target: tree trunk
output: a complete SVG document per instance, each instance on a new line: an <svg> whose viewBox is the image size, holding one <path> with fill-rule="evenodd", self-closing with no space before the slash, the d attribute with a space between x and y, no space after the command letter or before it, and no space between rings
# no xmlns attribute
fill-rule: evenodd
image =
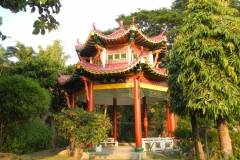
<svg viewBox="0 0 240 160"><path fill-rule="evenodd" d="M200 139L199 132L196 130L198 129L197 120L195 115L191 115L191 119L192 131L193 136L195 140L195 144L196 156L197 160L205 160L205 157L202 146Z"/></svg>
<svg viewBox="0 0 240 160"><path fill-rule="evenodd" d="M221 151L222 156L224 159L225 160L229 160L230 156L234 155L233 154L232 146L230 137L229 133L228 124L226 118L222 117L223 116L218 116L217 121L218 132L220 141Z"/></svg>
<svg viewBox="0 0 240 160"><path fill-rule="evenodd" d="M79 147L76 147L75 150L74 157L77 159L75 160L79 160L82 159L83 153L83 149Z"/></svg>

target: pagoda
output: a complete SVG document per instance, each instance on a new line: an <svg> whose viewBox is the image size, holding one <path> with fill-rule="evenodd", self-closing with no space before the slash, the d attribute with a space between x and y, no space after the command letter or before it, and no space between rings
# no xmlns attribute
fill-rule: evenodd
<svg viewBox="0 0 240 160"><path fill-rule="evenodd" d="M166 82L169 75L168 70L165 68L160 67L162 63L162 57L164 57L167 52L167 41L164 28L159 35L150 38L146 36L135 26L133 17L131 26L126 30L124 29L123 22L120 22L120 26L118 30L108 36L96 29L95 24L84 45L77 41L76 50L79 60L76 64L74 69L71 75L63 75L59 73L58 83L65 94L69 108L76 108L75 100L87 103L87 109L90 113L94 110L94 106L98 104L103 105L113 105L113 134L114 142L117 142L117 114L116 116L117 105L134 105L134 124L136 144L135 151L142 151L142 137L147 138L148 136L148 128L147 105L154 102L166 101L168 129L168 137L172 136L171 132L175 129L176 125L174 119L174 115L169 112L169 105L167 104L168 94L168 87ZM142 126L143 130L144 134L142 134Z"/></svg>

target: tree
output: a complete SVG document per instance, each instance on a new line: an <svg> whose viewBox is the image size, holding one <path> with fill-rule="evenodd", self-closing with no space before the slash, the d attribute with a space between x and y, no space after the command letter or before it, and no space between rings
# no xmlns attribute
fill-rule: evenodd
<svg viewBox="0 0 240 160"><path fill-rule="evenodd" d="M48 92L40 87L37 83L32 80L28 78L25 78L21 76L9 76L5 77L1 76L0 79L0 129L1 133L0 140L0 145L3 141L3 134L4 128L11 124L21 121L21 122L25 122L29 120L29 119L37 116L45 111L47 111L49 107L50 101L50 96Z"/></svg>
<svg viewBox="0 0 240 160"><path fill-rule="evenodd" d="M14 57L18 59L19 61L23 61L33 57L36 54L32 47L27 47L19 41L16 41L16 45L15 46L11 46L7 47L6 53L5 54L7 57L8 58Z"/></svg>
<svg viewBox="0 0 240 160"><path fill-rule="evenodd" d="M172 4L171 9L174 10L178 10L182 12L188 9L187 8L187 7L189 0L175 0Z"/></svg>
<svg viewBox="0 0 240 160"><path fill-rule="evenodd" d="M0 112L1 120L3 120L7 123L0 123L2 124L6 124L14 122L19 120L23 120L23 119L27 120L32 117L34 117L42 112L46 111L49 107L50 101L50 96L48 92L40 87L37 83L32 80L28 78L25 78L21 76L9 76L7 77L1 77L0 86L1 84L0 91Z"/></svg>
<svg viewBox="0 0 240 160"><path fill-rule="evenodd" d="M61 134L64 138L69 139L70 137L70 141L73 142L76 147L76 150L81 158L82 154L83 153L79 153L80 152L87 147L88 144L92 143L96 145L97 145L101 142L107 139L108 135L108 132L112 126L108 117L101 114L96 113L92 112L88 112L82 109L77 108L79 109L70 110L66 110L65 112L54 115L54 117L56 120L58 128L59 134Z"/></svg>
<svg viewBox="0 0 240 160"><path fill-rule="evenodd" d="M20 75L24 77L33 79L35 81L43 88L47 90L48 90L51 95L51 107L50 111L55 112L59 112L63 108L66 106L65 97L63 93L62 93L59 85L57 82L58 74L58 70L64 71L63 72L63 74L66 73L67 68L61 65L59 62L50 60L48 57L37 56L37 57L32 58L25 61L18 62L14 64L10 65L12 66L6 70L3 70L3 75ZM69 66L72 68L73 70L73 66Z"/></svg>
<svg viewBox="0 0 240 160"><path fill-rule="evenodd" d="M52 45L48 45L45 50L41 47L43 46L38 46L39 52L37 55L37 56L42 57L42 56L47 58L53 61L59 62L62 66L66 66L66 61L70 58L72 57L70 55L65 53L63 50L64 47L61 44L61 40L54 40Z"/></svg>
<svg viewBox="0 0 240 160"><path fill-rule="evenodd" d="M33 27L35 28L32 33L36 35L37 34L39 34L40 30L42 35L46 34L45 33L45 29L46 29L50 32L53 29L58 29L59 24L53 16L52 14L58 14L60 11L61 5L60 0L16 0L18 1L10 0L1 0L0 2L0 6L6 9L9 9L12 13L25 12L26 12L28 7L32 8L31 9L31 13L34 13L37 7L39 15L38 20L35 21ZM3 41L6 37L6 35L4 39L3 35L2 37ZM51 8L51 13L49 9L49 8ZM1 33L0 35L1 37Z"/></svg>
<svg viewBox="0 0 240 160"><path fill-rule="evenodd" d="M5 34L4 36L0 30L0 37L2 40L2 41L6 39L7 37ZM0 27L2 24L2 17L0 15Z"/></svg>
<svg viewBox="0 0 240 160"><path fill-rule="evenodd" d="M238 10L228 7L228 2L217 0L191 0L188 6L187 13L187 17L184 22L185 24L175 42L172 51L171 60L168 68L171 75L168 82L171 100L170 101L173 111L180 110L181 113L202 117L207 117L215 119L217 123L222 155L224 159L228 159L233 154L232 149L231 140L229 136L228 124L228 120L232 118L239 117L240 95L240 61L239 59L240 19L233 16Z"/></svg>
<svg viewBox="0 0 240 160"><path fill-rule="evenodd" d="M182 26L182 14L178 13L180 12L176 10L171 10L164 8L159 8L161 9L147 11L149 10L141 10L140 8L138 12L131 13L130 15L121 14L115 19L117 23L118 22L123 21L124 23L124 28L128 28L132 23L133 16L135 20L134 23L145 35L150 37L155 36L161 33L164 28L165 30L167 26L167 32L168 40L171 44L173 42L173 38L177 35L178 31L178 26ZM117 28L113 28L115 29L110 29L102 33L109 34L117 30Z"/></svg>

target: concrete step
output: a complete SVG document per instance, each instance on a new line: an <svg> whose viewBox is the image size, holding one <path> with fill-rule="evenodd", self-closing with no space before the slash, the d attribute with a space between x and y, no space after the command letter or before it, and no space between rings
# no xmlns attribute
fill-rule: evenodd
<svg viewBox="0 0 240 160"><path fill-rule="evenodd" d="M83 159L139 159L139 157L143 157L143 155L144 153L135 152L133 146L115 146L111 147L107 146L109 147L102 147L102 151L100 152L91 152L87 153L85 152L83 156Z"/></svg>

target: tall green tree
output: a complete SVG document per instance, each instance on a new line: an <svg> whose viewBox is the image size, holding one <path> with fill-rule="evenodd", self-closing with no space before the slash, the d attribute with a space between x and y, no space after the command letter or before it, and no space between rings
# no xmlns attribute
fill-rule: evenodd
<svg viewBox="0 0 240 160"><path fill-rule="evenodd" d="M45 50L44 50L42 46L38 46L39 51L40 52L36 55L40 57L41 56L46 57L50 60L55 61L60 63L61 65L66 66L66 61L70 58L72 57L70 55L65 53L63 50L64 46L62 46L61 41L62 40L54 40L52 45L48 45Z"/></svg>
<svg viewBox="0 0 240 160"><path fill-rule="evenodd" d="M129 15L122 14L118 16L115 20L118 22L123 21L125 29L129 27L132 23L132 20L133 16L135 20L134 22L135 24L145 35L150 37L155 36L159 34L164 30L162 29L167 29L167 33L168 39L169 42L173 42L173 38L177 35L178 31L178 26L180 26L183 24L182 21L182 14L180 14L180 12L176 10L172 10L164 8L159 8L161 9L151 10L145 10L139 9L139 11L137 12L132 13ZM110 29L104 32L105 34L109 34L117 30L119 28L113 28L115 29Z"/></svg>
<svg viewBox="0 0 240 160"><path fill-rule="evenodd" d="M233 16L238 10L228 7L228 2L217 0L191 0L188 6L187 13L187 17L184 22L185 24L175 42L172 51L171 60L168 68L171 75L168 82L171 99L170 101L172 110L177 113L179 112L194 116L205 117L216 119L221 147L222 158L227 159L232 155L233 155L231 141L229 134L228 124L228 120L240 116L240 112L238 112L240 108L240 62L239 58L240 34L240 19Z"/></svg>
<svg viewBox="0 0 240 160"><path fill-rule="evenodd" d="M6 52L7 53L5 53L8 58L10 58L14 57L18 59L18 61L23 61L28 59L31 58L36 55L36 54L32 47L27 47L19 41L16 41L16 45L15 46L11 46L7 47Z"/></svg>

